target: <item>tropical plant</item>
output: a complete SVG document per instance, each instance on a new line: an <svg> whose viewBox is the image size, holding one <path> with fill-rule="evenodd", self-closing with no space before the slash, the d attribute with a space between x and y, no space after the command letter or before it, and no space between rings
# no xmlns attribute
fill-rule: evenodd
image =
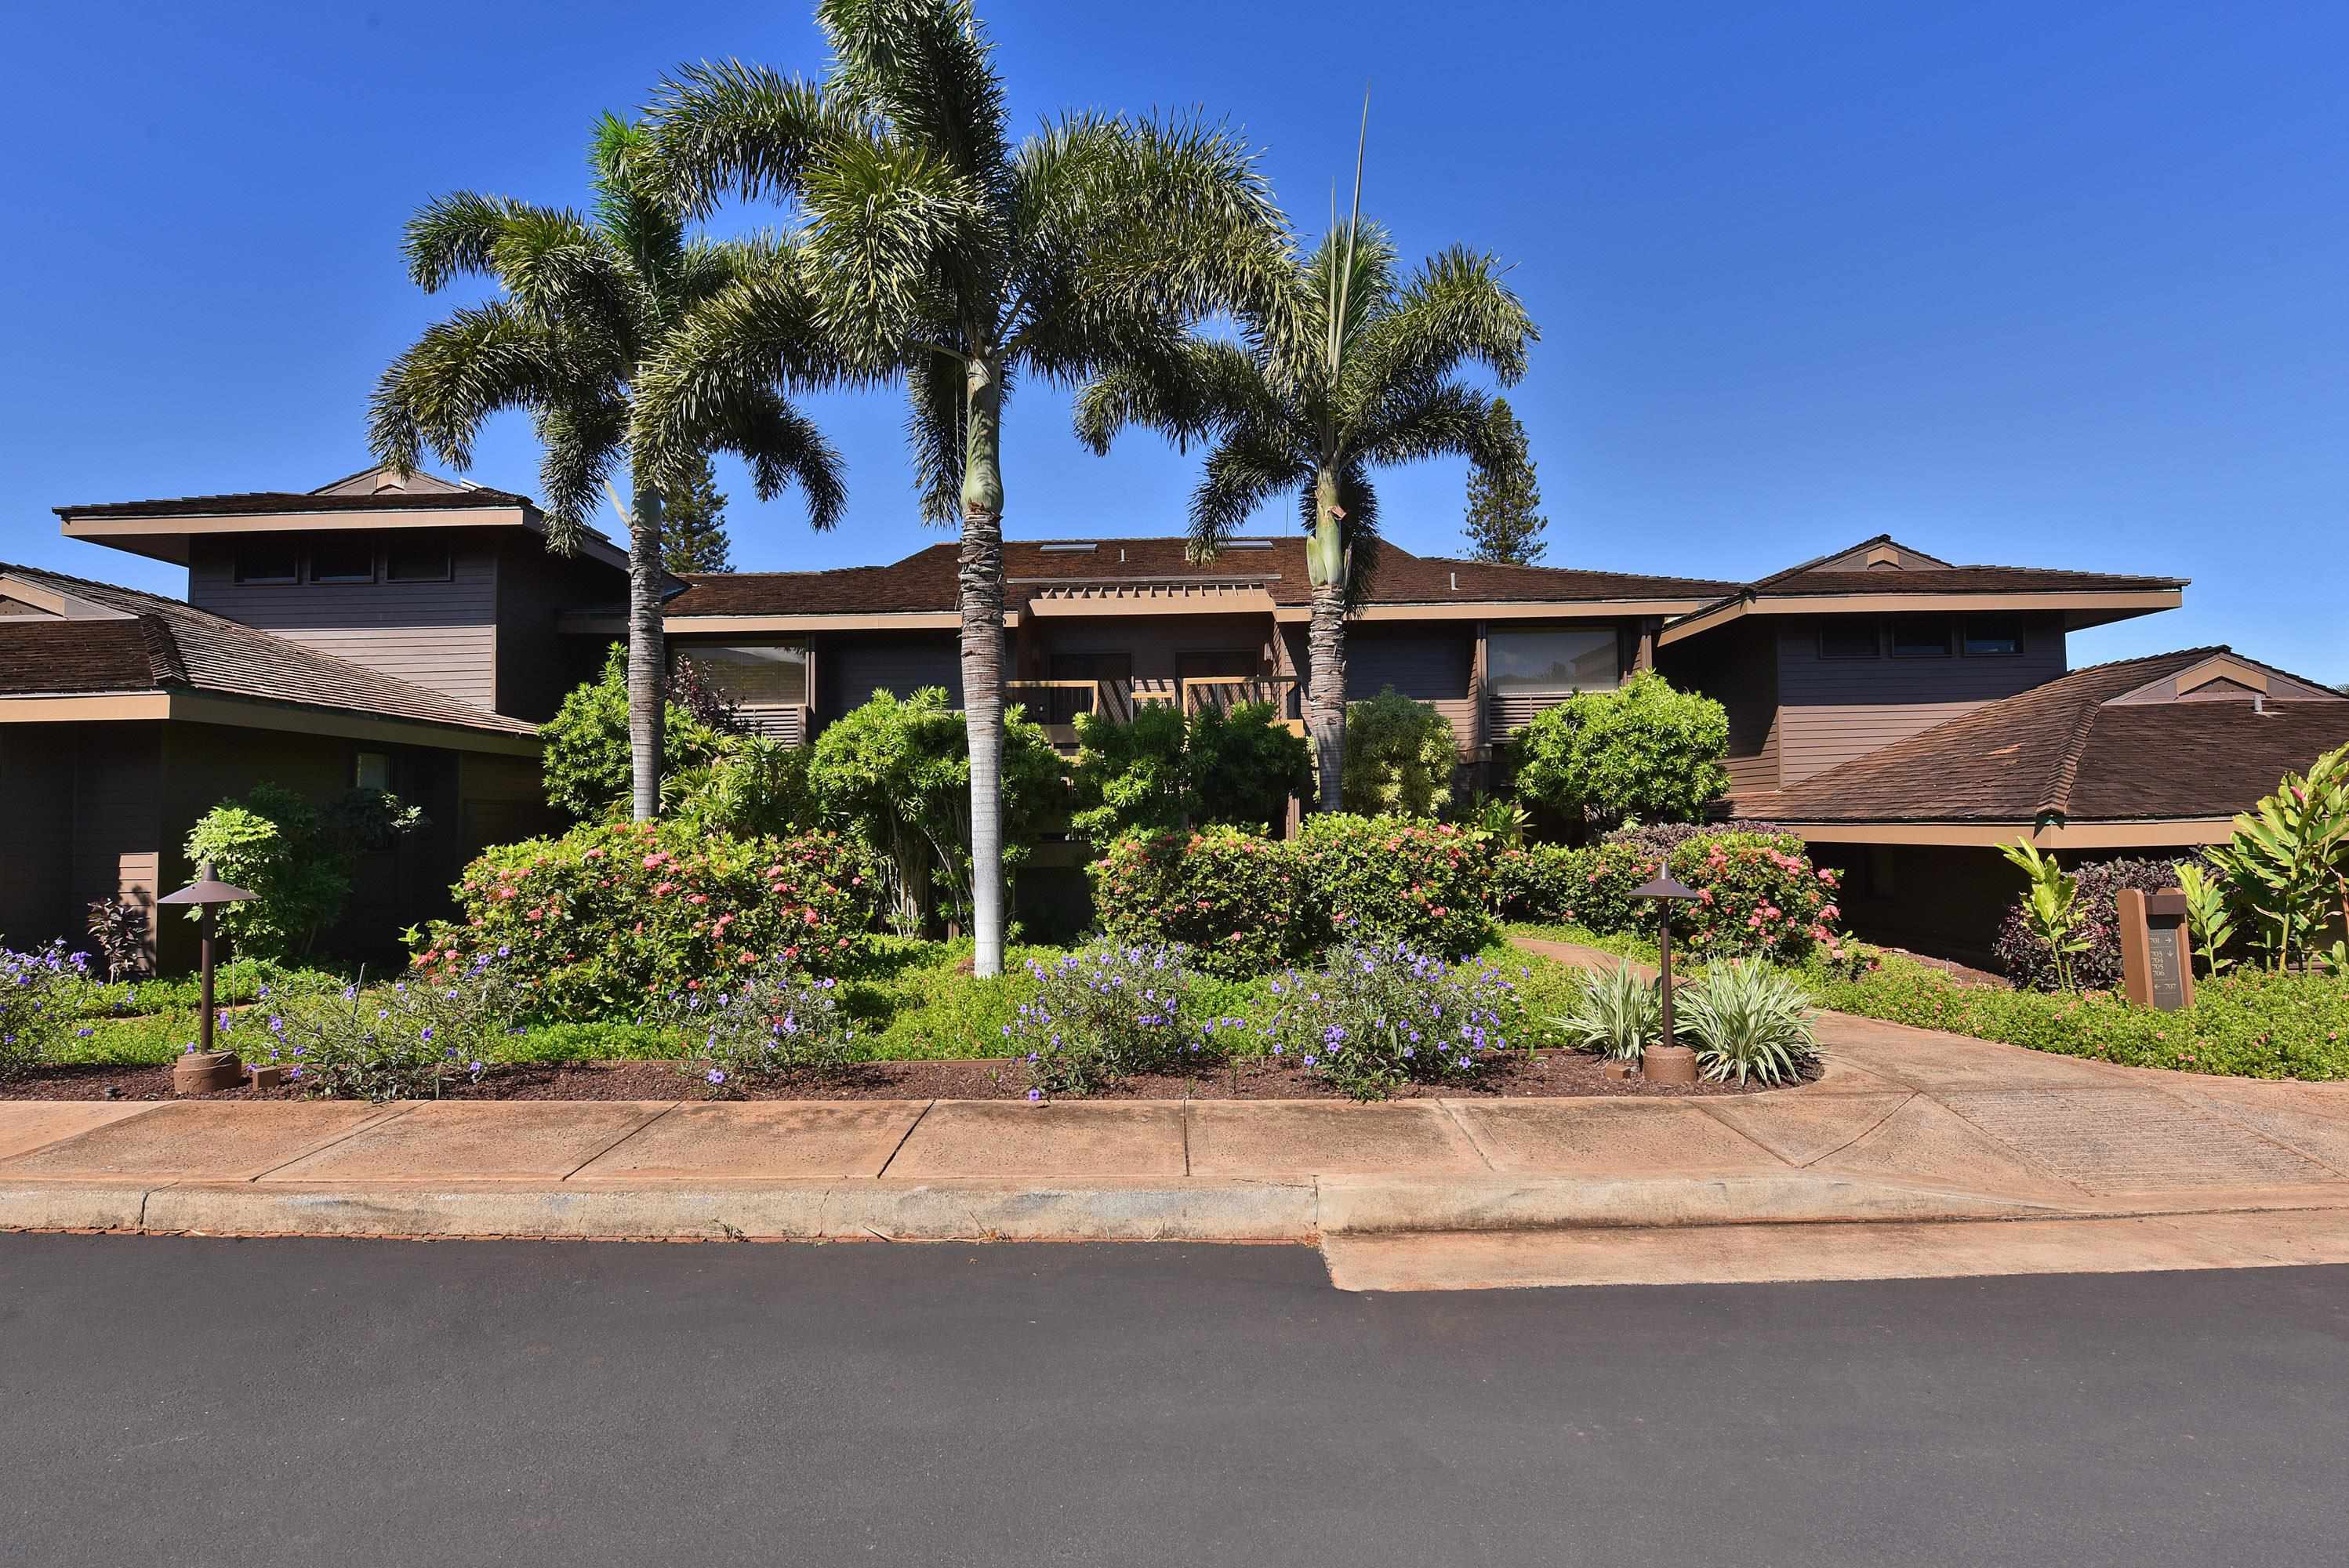
<svg viewBox="0 0 2349 1568"><path fill-rule="evenodd" d="M729 497L717 490L713 468L706 452L686 468L684 480L663 494L661 510L662 559L665 569L672 573L722 573L730 572L730 542L724 523Z"/></svg>
<svg viewBox="0 0 2349 1568"><path fill-rule="evenodd" d="M1489 396L1455 377L1462 366L1476 362L1512 386L1522 375L1537 329L1493 257L1455 246L1430 259L1406 282L1387 232L1361 219L1361 163L1359 152L1351 210L1310 254L1289 266L1277 289L1241 303L1238 341L1193 336L1169 355L1139 355L1090 383L1077 399L1078 433L1099 453L1128 425L1150 426L1184 445L1202 439L1209 448L1190 511L1192 552L1208 558L1262 505L1285 492L1298 496L1305 532L1311 608L1307 725L1316 754L1320 809L1340 809L1345 744L1344 618L1375 579L1379 530L1371 469L1443 456L1464 456L1495 470L1509 463Z"/></svg>
<svg viewBox="0 0 2349 1568"><path fill-rule="evenodd" d="M1594 968L1577 972L1569 1010L1552 1020L1569 1046L1636 1063L1643 1059L1646 1047L1657 1039L1661 1029L1661 984L1656 978L1645 975L1625 958L1612 969Z"/></svg>
<svg viewBox="0 0 2349 1568"><path fill-rule="evenodd" d="M2232 965L2233 959L2226 951L2234 935L2235 917L2225 880L2201 862L2185 861L2174 866L2176 881L2187 900L2187 921L2189 935L2208 974L2216 976Z"/></svg>
<svg viewBox="0 0 2349 1568"><path fill-rule="evenodd" d="M1196 985L1185 951L1178 945L1132 945L1107 942L1065 955L1053 964L1030 960L1036 994L1000 1031L1027 1067L1030 1100L1056 1093L1086 1095L1137 1073L1177 1072L1205 1065L1208 1032L1190 1016L1188 1003Z"/></svg>
<svg viewBox="0 0 2349 1568"><path fill-rule="evenodd" d="M2019 986L2040 990L2109 990L2122 985L2124 974L2116 895L2128 889L2152 893L2179 886L2179 866L2167 860L2120 858L2075 863L2070 872L2075 886L2072 931L2080 946L2065 956L2069 984L2058 974L2057 956L2043 940L2031 911L2031 894L2020 895L2002 918L1992 949L2004 973Z"/></svg>
<svg viewBox="0 0 2349 1568"><path fill-rule="evenodd" d="M1001 418L1008 392L1019 376L1074 383L1175 341L1185 322L1264 294L1287 250L1280 218L1250 152L1235 134L1198 122L1071 114L1015 145L990 42L967 0L823 0L816 12L833 57L822 87L738 63L688 68L662 86L652 110L657 161L667 190L698 211L727 193L795 201L802 216L803 283L825 336L812 351L797 290L747 278L679 335L639 388L638 427L655 445L686 449L702 407L792 378L808 360L838 351L856 378L904 377L911 392L909 431L924 516L962 530L959 579L977 975L1000 974L1005 937L1005 851Z"/></svg>
<svg viewBox="0 0 2349 1568"><path fill-rule="evenodd" d="M2305 775L2286 774L2276 790L2234 819L2230 842L2206 850L2206 857L2226 878L2249 921L2251 936L2273 969L2311 963L2340 895L2345 916L2349 916L2349 896L2341 896L2344 874L2349 872L2349 745L2319 757Z"/></svg>
<svg viewBox="0 0 2349 1568"><path fill-rule="evenodd" d="M961 923L974 907L975 875L969 811L973 799L968 731L941 687L926 687L902 700L885 689L825 727L809 758L808 781L828 821L860 841L884 859L892 918L908 933L917 932L933 915ZM997 846L998 870L1012 875L1066 802L1065 767L1041 728L1015 706L1004 716L999 775L1006 831Z"/></svg>
<svg viewBox="0 0 2349 1568"><path fill-rule="evenodd" d="M2092 946L2089 939L2081 933L2077 880L2063 871L2052 853L2044 853L2026 838L1999 847L2001 854L2023 872L2028 881L2019 911L2026 929L2050 957L2056 990L2074 991L2073 957Z"/></svg>
<svg viewBox="0 0 2349 1568"><path fill-rule="evenodd" d="M1728 745L1728 719L1723 705L1700 694L1676 690L1661 674L1640 670L1614 691L1579 693L1545 711L1513 734L1517 763L1516 783L1521 795L1573 820L1605 825L1635 818L1651 821L1692 821L1729 788L1723 762Z"/></svg>
<svg viewBox="0 0 2349 1568"><path fill-rule="evenodd" d="M264 779L239 800L222 801L196 820L181 848L190 862L212 864L217 877L254 893L253 899L219 907L218 924L241 956L283 960L307 954L320 935L338 919L347 900L360 851L386 849L425 824L419 810L380 790L349 790L322 812L302 795Z"/></svg>
<svg viewBox="0 0 2349 1568"><path fill-rule="evenodd" d="M703 1085L709 1098L739 1099L750 1088L787 1078L835 1077L858 1058L857 1037L835 978L813 976L793 964L771 961L747 974L716 975L697 987L672 992L648 1014L661 1025L682 1035L691 1058L680 1069Z"/></svg>
<svg viewBox="0 0 2349 1568"><path fill-rule="evenodd" d="M1546 519L1541 515L1539 490L1524 428L1505 399L1495 397L1492 406L1490 461L1476 467L1470 474L1464 525L1473 560L1521 566L1535 563L1547 552Z"/></svg>
<svg viewBox="0 0 2349 1568"><path fill-rule="evenodd" d="M617 643L609 649L601 676L566 693L554 717L541 727L543 780L549 804L583 822L628 813L633 770L629 652ZM668 687L661 734L662 773L665 779L710 767L723 748L725 736L678 698L675 677Z"/></svg>
<svg viewBox="0 0 2349 1568"><path fill-rule="evenodd" d="M1515 984L1481 958L1450 965L1400 944L1349 945L1331 951L1323 968L1312 973L1288 972L1269 985L1278 1006L1259 1031L1275 1057L1311 1074L1359 1100L1383 1099L1405 1082L1468 1082L1508 1047L1506 1018L1516 1011Z"/></svg>
<svg viewBox="0 0 2349 1568"><path fill-rule="evenodd" d="M1700 1072L1709 1080L1783 1084L1795 1079L1816 1058L1811 1006L1806 991L1793 976L1759 961L1734 959L1711 965L1699 978L1675 988L1675 1032L1695 1043Z"/></svg>
<svg viewBox="0 0 2349 1568"><path fill-rule="evenodd" d="M671 772L663 781L663 810L697 832L739 837L780 836L815 828L823 816L810 782L811 751L765 735L721 737L714 758Z"/></svg>
<svg viewBox="0 0 2349 1568"><path fill-rule="evenodd" d="M1309 795L1312 786L1311 753L1304 739L1288 728L1270 702L1241 702L1225 710L1204 707L1191 716L1186 740L1186 765L1200 821L1269 830L1286 817L1291 799Z"/></svg>
<svg viewBox="0 0 2349 1568"><path fill-rule="evenodd" d="M543 450L541 469L550 547L576 551L612 473L626 466L632 495L623 512L630 532L627 677L631 812L639 820L656 815L665 748L662 501L713 449L732 449L749 460L760 497L771 499L794 480L805 490L812 525L829 529L845 504L838 458L812 423L777 391L777 379L704 391L661 427L668 445L657 452L631 429L632 408L647 365L725 290L758 288L773 312L808 313L794 284L801 261L793 246L766 239L720 244L686 238L684 211L643 176L647 132L607 114L596 124L591 150L593 215L462 191L429 202L409 223L403 246L412 281L432 294L470 274L488 277L499 294L436 323L385 372L373 397L369 442L379 459L408 474L429 448L459 471L470 468L476 434L489 416L506 407L528 410ZM823 366L806 362L794 383L823 379Z"/></svg>
<svg viewBox="0 0 2349 1568"><path fill-rule="evenodd" d="M61 938L42 948L25 953L0 947L0 1082L29 1070L52 1053L78 1016L71 996L87 980L88 962L86 954L67 952Z"/></svg>
<svg viewBox="0 0 2349 1568"><path fill-rule="evenodd" d="M1302 740L1278 721L1269 703L1241 703L1226 711L1205 707L1185 717L1169 704L1137 705L1130 723L1080 714L1075 724L1080 748L1071 776L1076 806L1070 821L1078 833L1103 847L1122 834L1179 831L1196 826L1226 824L1263 830L1285 815L1287 801L1310 788L1310 757Z"/></svg>
<svg viewBox="0 0 2349 1568"><path fill-rule="evenodd" d="M1346 710L1346 745L1342 766L1341 803L1344 811L1364 816L1433 817L1443 811L1452 800L1451 780L1459 760L1456 738L1449 719L1431 705L1397 695L1390 686L1371 700L1350 704Z"/></svg>

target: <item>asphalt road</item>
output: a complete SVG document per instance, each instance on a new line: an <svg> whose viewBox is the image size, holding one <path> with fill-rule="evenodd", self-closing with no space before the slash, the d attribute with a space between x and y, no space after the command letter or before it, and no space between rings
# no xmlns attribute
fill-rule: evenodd
<svg viewBox="0 0 2349 1568"><path fill-rule="evenodd" d="M2349 1269L1372 1296L1333 1292L1313 1252L1283 1248L277 1242L0 1235L0 1561L47 1564L906 1564L1595 1565L1698 1564L2316 1564L2349 1560Z"/></svg>

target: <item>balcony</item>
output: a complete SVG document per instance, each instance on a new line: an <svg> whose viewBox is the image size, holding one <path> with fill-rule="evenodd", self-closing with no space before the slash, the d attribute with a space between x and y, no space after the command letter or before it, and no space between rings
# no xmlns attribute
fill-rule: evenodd
<svg viewBox="0 0 2349 1568"><path fill-rule="evenodd" d="M1023 706L1030 717L1042 725L1055 748L1072 750L1077 744L1075 722L1079 714L1092 714L1120 723L1131 722L1136 708L1152 706L1179 707L1185 715L1206 710L1227 713L1242 703L1272 703L1277 717L1293 732L1302 736L1301 683L1296 676L1216 676L1183 679L1007 681L1005 701Z"/></svg>
<svg viewBox="0 0 2349 1568"><path fill-rule="evenodd" d="M1304 735L1301 678L1292 676L1195 676L1182 682L1182 699L1185 715L1209 710L1226 715L1243 704L1262 703L1272 705L1275 717L1297 735Z"/></svg>

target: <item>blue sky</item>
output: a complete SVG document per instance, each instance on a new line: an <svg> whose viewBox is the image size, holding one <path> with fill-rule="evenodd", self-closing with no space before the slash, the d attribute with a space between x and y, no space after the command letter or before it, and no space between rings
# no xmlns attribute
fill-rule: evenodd
<svg viewBox="0 0 2349 1568"><path fill-rule="evenodd" d="M1363 86L1373 92L1366 203L1414 257L1457 240L1504 256L1545 335L1514 401L1531 433L1557 562L1709 575L1754 575L1883 531L1944 558L2189 575L2186 609L2075 637L2075 663L2216 641L2329 681L2349 680L2349 173L2340 106L2349 10L2336 5L1427 5L1193 0L1178 6L1000 0L983 5L1020 123L1067 108L1206 107L1246 129L1299 225L1319 231L1350 159ZM17 150L0 174L14 242L0 248L0 293L11 308L0 387L0 556L178 592L173 573L56 536L56 503L312 485L362 466L365 397L379 369L441 308L402 280L396 238L414 205L452 187L575 202L591 117L636 105L665 68L726 55L817 73L823 57L807 4L665 3L130 5L90 0L20 10L5 70ZM1094 459L1070 438L1065 397L1030 387L1007 415L1008 529L1023 537L1176 531L1194 464L1145 436ZM796 497L762 505L726 469L738 565L783 569L889 559L938 537L914 518L895 397L879 392L812 401L850 462L851 521L832 537L811 536ZM1428 553L1457 551L1464 469L1434 463L1381 479L1382 514L1398 542ZM533 491L536 456L523 419L493 426L471 477Z"/></svg>

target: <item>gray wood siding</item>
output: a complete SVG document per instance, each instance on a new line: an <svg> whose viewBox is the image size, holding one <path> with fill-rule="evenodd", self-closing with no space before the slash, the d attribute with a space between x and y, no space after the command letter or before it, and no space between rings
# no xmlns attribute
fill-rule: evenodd
<svg viewBox="0 0 2349 1568"><path fill-rule="evenodd" d="M945 686L950 706L960 707L962 683L957 634L943 632L927 634L833 634L815 640L815 655L819 720L833 719L867 701L876 689L886 689L902 698L925 686Z"/></svg>
<svg viewBox="0 0 2349 1568"><path fill-rule="evenodd" d="M2058 621L2034 616L2025 626L2023 654L2005 657L1820 659L1816 627L1806 624L1783 628L1778 636L1777 740L1782 785L1794 783L1983 705L2035 686L2065 673L2064 638Z"/></svg>
<svg viewBox="0 0 2349 1568"><path fill-rule="evenodd" d="M495 712L538 723L552 717L564 693L579 682L556 622L562 612L626 602L626 575L598 561L552 554L536 535L511 530L500 544L496 576Z"/></svg>
<svg viewBox="0 0 2349 1568"><path fill-rule="evenodd" d="M1723 704L1729 718L1730 736L1726 761L1733 798L1780 788L1776 636L1768 629L1747 623L1659 650L1658 671L1677 687L1699 691Z"/></svg>
<svg viewBox="0 0 2349 1568"><path fill-rule="evenodd" d="M189 599L196 606L494 711L498 698L498 579L496 542L487 531L457 534L450 582L356 584L236 584L230 540L201 541L191 564Z"/></svg>

